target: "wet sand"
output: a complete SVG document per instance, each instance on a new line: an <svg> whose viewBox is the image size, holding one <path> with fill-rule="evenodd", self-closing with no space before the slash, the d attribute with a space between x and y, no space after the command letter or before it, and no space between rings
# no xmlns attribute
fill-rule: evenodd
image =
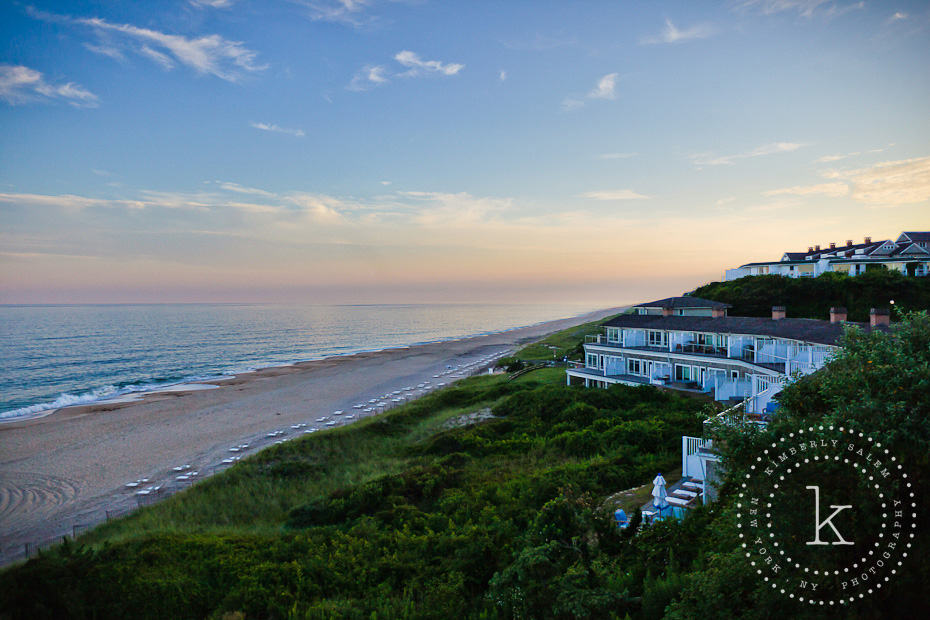
<svg viewBox="0 0 930 620"><path fill-rule="evenodd" d="M150 501L190 482L178 482L174 467L188 465L199 474L194 481L225 467L223 459L250 454L281 439L293 438L314 427L327 428L316 420L326 415L338 424L351 423L346 417L365 415L355 406L400 390L429 382L418 394L485 366L489 357L510 353L518 346L567 327L615 314L620 307L501 333L411 347L337 357L245 373L214 384L217 388L151 393L136 401L68 407L37 418L0 424L0 565L23 557L25 549L87 528L113 514L129 510L141 500ZM161 485L159 495L135 496L136 489ZM229 448L248 443L247 449L232 454ZM127 488L125 484L147 477L137 488ZM281 429L286 434L270 439L266 434Z"/></svg>

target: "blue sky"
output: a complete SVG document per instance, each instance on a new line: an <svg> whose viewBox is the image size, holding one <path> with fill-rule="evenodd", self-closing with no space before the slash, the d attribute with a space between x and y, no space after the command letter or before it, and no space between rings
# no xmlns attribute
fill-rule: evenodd
<svg viewBox="0 0 930 620"><path fill-rule="evenodd" d="M905 229L930 229L930 5L924 2L852 2L825 0L743 0L731 2L476 2L321 0L168 0L161 2L11 2L0 9L0 302L243 301L576 301L598 305L679 292L720 277L725 268L814 244L863 237L890 237Z"/></svg>

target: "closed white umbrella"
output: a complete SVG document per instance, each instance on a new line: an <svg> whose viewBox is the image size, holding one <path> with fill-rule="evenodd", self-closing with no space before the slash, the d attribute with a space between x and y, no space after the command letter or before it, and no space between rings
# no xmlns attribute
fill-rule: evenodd
<svg viewBox="0 0 930 620"><path fill-rule="evenodd" d="M666 481L660 472L653 481L654 487L652 491L653 501L654 508L661 509L669 505L666 499L667 495L666 486Z"/></svg>

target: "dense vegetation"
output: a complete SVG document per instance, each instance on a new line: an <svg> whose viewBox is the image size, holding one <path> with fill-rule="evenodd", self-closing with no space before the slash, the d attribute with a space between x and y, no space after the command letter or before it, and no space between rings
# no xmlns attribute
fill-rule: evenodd
<svg viewBox="0 0 930 620"><path fill-rule="evenodd" d="M701 524L700 516L685 528L654 528L639 537L619 536L604 498L678 466L681 432L699 433L702 403L647 387L592 390L564 387L562 371L550 369L511 382L500 376L474 378L380 417L271 448L180 495L101 528L80 540L6 572L0 579L0 597L12 618L98 617L218 617L238 611L250 617L606 617L635 613L644 605L660 605L648 589L653 576L664 572L673 545L682 562L692 561L685 542ZM449 425L450 417L490 404L494 417L476 424Z"/></svg>
<svg viewBox="0 0 930 620"><path fill-rule="evenodd" d="M770 316L772 305L785 305L789 317L801 318L828 319L830 306L842 306L848 309L848 321L868 321L870 307L888 308L892 299L898 311L930 309L930 277L907 277L898 272L879 269L856 276L828 273L815 278L791 278L779 275L749 276L727 282L715 282L699 287L690 294L694 296L728 303L733 306L729 311L730 316Z"/></svg>

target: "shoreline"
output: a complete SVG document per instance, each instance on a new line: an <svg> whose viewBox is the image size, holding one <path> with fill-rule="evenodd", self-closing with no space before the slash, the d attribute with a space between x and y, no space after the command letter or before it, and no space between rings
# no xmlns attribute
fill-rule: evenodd
<svg viewBox="0 0 930 620"><path fill-rule="evenodd" d="M242 373L218 382L216 388L144 393L144 397L116 403L92 403L61 408L47 415L7 421L0 426L0 565L24 557L25 546L79 533L117 513L122 515L142 503L131 484L162 487L151 499L157 499L234 464L236 457L242 458L280 441L373 415L411 399L456 381L519 347L554 332L620 312L624 308L613 308L494 333L424 344L333 356ZM198 470L195 480L177 480L177 476ZM364 407L377 401L386 405L365 413ZM174 468L191 466L179 472Z"/></svg>
<svg viewBox="0 0 930 620"><path fill-rule="evenodd" d="M119 388L115 394L85 402L56 407L52 406L29 413L7 417L2 417L12 411L53 404L56 400L71 394L67 392L58 395L54 400L28 405L7 411L0 411L0 427L7 424L42 418L73 408L141 401L150 395L173 391L186 391L175 389L181 386L200 385L210 386L253 373L279 368L284 368L314 362L343 357L349 357L359 354L406 349L425 345L455 342L481 337L507 333L512 331L526 329L559 321L566 321L588 316L600 312L600 310L592 310L580 314L503 329L479 332L458 337L442 338L405 344L395 344L375 349L364 349L309 358L298 359L281 364L227 371L215 376L201 377L193 375L176 382L167 382L163 384L150 383L157 386L139 389L131 389L121 393ZM92 389L75 390L79 394L71 396L78 398L93 391Z"/></svg>

